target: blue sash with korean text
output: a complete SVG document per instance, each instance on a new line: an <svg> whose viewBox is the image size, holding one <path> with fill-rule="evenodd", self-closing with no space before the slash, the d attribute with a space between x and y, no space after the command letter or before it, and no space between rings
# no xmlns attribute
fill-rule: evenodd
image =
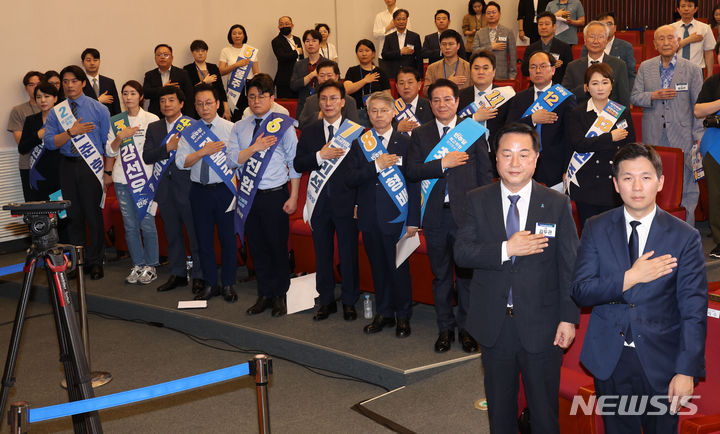
<svg viewBox="0 0 720 434"><path fill-rule="evenodd" d="M234 110L237 106L237 102L245 84L247 78L251 71L252 65L256 59L258 49L245 44L243 48L245 50L242 55L238 56L236 62L243 59L248 59L249 63L245 66L236 68L231 74L228 80L227 87L227 94L230 110Z"/></svg>
<svg viewBox="0 0 720 434"><path fill-rule="evenodd" d="M397 98L394 103L394 119L399 122L405 119L421 124L410 108L403 100L402 98Z"/></svg>
<svg viewBox="0 0 720 434"><path fill-rule="evenodd" d="M489 92L482 95L479 105L473 101L461 111L458 114L459 117L465 117L472 116L477 111L479 107L483 107L498 108L515 96L515 91L511 86L495 87Z"/></svg>
<svg viewBox="0 0 720 434"><path fill-rule="evenodd" d="M30 172L29 173L29 179L30 185L33 190L39 190L37 183L46 179L40 173L37 169L36 165L44 152L44 146L42 142L33 148L30 154L29 159Z"/></svg>
<svg viewBox="0 0 720 434"><path fill-rule="evenodd" d="M403 227L399 239L402 239L406 232L406 223L408 212L408 194L404 177L402 173L396 165L392 165L378 173L378 179L394 203L400 213L398 217L388 223L396 223L403 222ZM368 162L374 162L380 155L388 153L387 149L379 139L376 130L372 129L364 133L359 140L360 147L364 154Z"/></svg>
<svg viewBox="0 0 720 434"><path fill-rule="evenodd" d="M272 136L277 138L277 142L266 150L254 153L244 164L236 196L235 221L235 229L242 243L244 240L244 227L253 202L263 175L278 144L287 130L294 124L295 120L286 115L273 112L262 121L250 143L254 143L260 135L264 133L264 137Z"/></svg>
<svg viewBox="0 0 720 434"><path fill-rule="evenodd" d="M307 195L305 205L303 211L303 218L312 228L311 221L314 209L320 194L325 185L342 161L347 155L353 141L360 136L364 128L363 126L347 119L340 126L330 142L330 146L343 149L345 152L341 157L330 160L325 160L320 168L311 173L308 182Z"/></svg>
<svg viewBox="0 0 720 434"><path fill-rule="evenodd" d="M555 110L562 102L569 97L572 93L559 84L555 84L539 96L530 106L522 116L524 118L533 114L540 109L544 109L551 112ZM536 129L539 135L541 134L541 128L542 124L537 124ZM541 142L541 151L542 149L542 140Z"/></svg>
<svg viewBox="0 0 720 434"><path fill-rule="evenodd" d="M144 218L147 208L140 205L144 203L141 195L148 181L148 179L143 162L135 145L133 135L122 140L119 150L119 157L121 161L123 171L134 202L138 211L140 219ZM113 133L117 136L120 131L130 127L128 113L124 112L111 117L110 123Z"/></svg>
<svg viewBox="0 0 720 434"><path fill-rule="evenodd" d="M102 188L103 187L103 177L104 161L101 154L92 142L87 134L81 134L71 138L72 145L74 145L80 155L95 175ZM77 121L71 110L69 100L67 99L53 108L63 131L67 131Z"/></svg>
<svg viewBox="0 0 720 434"><path fill-rule="evenodd" d="M453 151L465 152L471 145L489 130L470 118L467 118L457 125L440 139L439 143L434 147L427 157L424 162L427 163L431 161L441 159L447 154ZM432 179L426 179L421 182L421 222L424 215L428 199L438 179L434 178Z"/></svg>

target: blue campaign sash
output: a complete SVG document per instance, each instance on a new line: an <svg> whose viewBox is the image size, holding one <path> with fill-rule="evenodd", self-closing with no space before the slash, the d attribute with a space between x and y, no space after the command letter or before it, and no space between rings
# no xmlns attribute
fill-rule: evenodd
<svg viewBox="0 0 720 434"><path fill-rule="evenodd" d="M405 119L421 124L410 108L401 98L397 98L394 103L394 119L399 122Z"/></svg>
<svg viewBox="0 0 720 434"><path fill-rule="evenodd" d="M72 137L71 141L85 162L95 175L102 188L104 188L103 181L104 160L102 156L86 133ZM66 100L55 106L53 109L62 128L65 131L71 128L76 121L76 119L71 110L69 100Z"/></svg>
<svg viewBox="0 0 720 434"><path fill-rule="evenodd" d="M343 149L345 152L341 157L330 160L325 160L320 168L311 173L308 182L307 195L305 205L303 211L303 217L304 221L311 225L311 220L316 203L319 196L327 181L347 155L351 147L352 141L359 137L365 127L347 119L340 126L330 142L330 146Z"/></svg>
<svg viewBox="0 0 720 434"><path fill-rule="evenodd" d="M720 162L720 129L716 128L707 128L704 133L702 138L700 142L700 151L703 157L709 152L716 162ZM720 111L715 114L720 115Z"/></svg>
<svg viewBox="0 0 720 434"><path fill-rule="evenodd" d="M476 122L470 118L464 120L442 137L439 142L432 150L427 157L424 162L427 163L431 161L441 159L447 154L453 151L465 152L471 145L488 131L485 127ZM428 199L438 179L434 178L432 179L426 179L421 182L421 221L423 219Z"/></svg>
<svg viewBox="0 0 720 434"><path fill-rule="evenodd" d="M544 109L551 112L555 110L563 101L569 97L572 93L559 84L555 84L547 90L541 94L522 116L524 118L533 114L540 109ZM542 124L537 124L536 129L539 135L541 134L541 128ZM541 151L542 149L542 141L541 143Z"/></svg>
<svg viewBox="0 0 720 434"><path fill-rule="evenodd" d="M288 128L294 125L295 121L290 117L283 114L273 112L263 120L250 143L254 143L263 132L266 136L272 136L277 138L277 143L263 151L254 153L244 164L236 194L235 223L235 229L242 243L244 240L244 226L251 208L261 180L266 169L275 150Z"/></svg>
<svg viewBox="0 0 720 434"><path fill-rule="evenodd" d="M515 95L515 91L511 86L495 87L489 92L482 95L481 100L479 105L473 101L460 112L459 111L458 116L463 117L472 116L482 105L482 107L486 106L492 108L498 108L503 105Z"/></svg>
<svg viewBox="0 0 720 434"><path fill-rule="evenodd" d="M251 71L252 65L256 59L258 49L245 44L244 49L245 51L237 58L236 62L242 59L249 59L250 61L246 66L236 68L231 74L228 80L227 87L227 94L230 110L234 110L237 106L237 102L244 86L247 78Z"/></svg>
<svg viewBox="0 0 720 434"><path fill-rule="evenodd" d="M44 146L42 142L33 148L30 154L29 161L30 168L29 177L30 185L33 190L39 190L37 183L46 179L42 175L37 169L36 166L44 152Z"/></svg>
<svg viewBox="0 0 720 434"><path fill-rule="evenodd" d="M146 211L141 205L144 201L141 195L148 181L148 179L143 162L135 145L133 136L123 139L119 149L119 157L121 161L123 171L134 202L142 219ZM124 112L111 117L110 123L113 133L117 136L120 131L130 127L128 113Z"/></svg>
<svg viewBox="0 0 720 434"><path fill-rule="evenodd" d="M406 223L408 212L408 194L404 177L401 171L395 165L390 166L378 173L378 179L394 203L400 213L397 218L388 223L396 223L403 222L403 227L399 239L402 239L406 232ZM366 132L360 137L359 144L368 162L374 162L380 155L388 153L387 149L379 139L376 130L372 129Z"/></svg>
<svg viewBox="0 0 720 434"><path fill-rule="evenodd" d="M596 137L602 134L609 133L625 109L626 107L619 104L613 101L609 100L603 110L597 118L584 137L591 138ZM570 183L574 184L580 188L577 178L577 173L590 159L594 154L594 152L581 153L573 152L566 174L564 181L564 191L569 193Z"/></svg>

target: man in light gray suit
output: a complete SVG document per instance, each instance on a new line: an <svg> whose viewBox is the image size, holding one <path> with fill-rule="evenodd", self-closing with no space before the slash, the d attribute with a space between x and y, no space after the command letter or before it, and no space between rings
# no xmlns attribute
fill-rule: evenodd
<svg viewBox="0 0 720 434"><path fill-rule="evenodd" d="M628 108L630 101L630 86L628 80L627 68L624 62L619 58L606 54L605 49L609 35L609 29L604 23L597 21L590 21L583 30L585 43L588 54L569 63L562 82L562 86L573 92L579 105L588 99L584 86L585 82L584 78L585 72L590 65L597 63L605 63L611 66L615 75L610 99Z"/></svg>
<svg viewBox="0 0 720 434"><path fill-rule="evenodd" d="M644 142L648 144L673 147L682 149L685 155L682 200L681 204L687 210L686 222L694 226L694 213L700 191L694 178L691 162L691 148L702 136L702 121L693 117L693 109L703 82L702 71L700 67L677 55L679 44L679 37L671 25L660 26L655 32L654 45L660 55L641 63L631 95L631 101L634 105L643 107L642 129Z"/></svg>
<svg viewBox="0 0 720 434"><path fill-rule="evenodd" d="M632 44L627 41L615 37L616 27L615 12L607 12L598 16L596 20L605 24L609 29L608 41L604 50L606 54L619 58L626 63L629 87L632 88L636 74L636 61ZM587 49L584 45L580 56L587 56Z"/></svg>
<svg viewBox="0 0 720 434"><path fill-rule="evenodd" d="M496 80L515 80L517 72L517 61L516 36L512 30L499 24L501 13L500 5L494 1L490 1L485 7L485 13L487 22L487 26L477 31L473 43L472 49L473 53L483 50L487 50L492 51L496 59Z"/></svg>

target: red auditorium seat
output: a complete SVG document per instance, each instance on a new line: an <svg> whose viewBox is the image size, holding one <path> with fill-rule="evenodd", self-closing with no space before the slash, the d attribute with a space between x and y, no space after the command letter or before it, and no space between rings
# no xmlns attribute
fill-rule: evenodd
<svg viewBox="0 0 720 434"><path fill-rule="evenodd" d="M639 30L627 30L623 31L618 31L615 33L615 37L626 41L631 43L633 46L641 44L641 36Z"/></svg>
<svg viewBox="0 0 720 434"><path fill-rule="evenodd" d="M293 118L296 118L297 104L298 104L297 99L292 98L294 99L276 99L275 101L280 105L284 107L289 111L289 115Z"/></svg>
<svg viewBox="0 0 720 434"><path fill-rule="evenodd" d="M635 65L636 72L639 68L639 66L644 59L644 49L642 45L634 45L633 47L633 51L636 62L636 67Z"/></svg>
<svg viewBox="0 0 720 434"><path fill-rule="evenodd" d="M684 221L686 217L686 210L681 205L681 200L683 184L683 169L684 159L682 150L675 148L654 146L661 158L663 167L664 183L663 190L658 193L656 203L664 210Z"/></svg>
<svg viewBox="0 0 720 434"><path fill-rule="evenodd" d="M526 53L527 46L516 46L517 57L516 58L518 63L521 63L524 57L525 51Z"/></svg>
<svg viewBox="0 0 720 434"><path fill-rule="evenodd" d="M578 43L573 46L578 46L582 47L584 44L584 34L582 30L581 30L577 32L577 35ZM574 57L574 59L577 59L579 57Z"/></svg>
<svg viewBox="0 0 720 434"><path fill-rule="evenodd" d="M642 108L631 108L631 114L633 125L635 132L636 139L638 142L642 142Z"/></svg>
<svg viewBox="0 0 720 434"><path fill-rule="evenodd" d="M655 49L653 41L654 41L654 30L646 30L644 34L644 45L645 49L644 54L644 59L647 60L654 57L660 55Z"/></svg>
<svg viewBox="0 0 720 434"><path fill-rule="evenodd" d="M396 87L396 82L395 78L389 78L390 88L391 94L395 99L399 98L399 94Z"/></svg>
<svg viewBox="0 0 720 434"><path fill-rule="evenodd" d="M573 59L579 59L581 56L582 58L582 51L583 45L580 43L572 46L572 51Z"/></svg>

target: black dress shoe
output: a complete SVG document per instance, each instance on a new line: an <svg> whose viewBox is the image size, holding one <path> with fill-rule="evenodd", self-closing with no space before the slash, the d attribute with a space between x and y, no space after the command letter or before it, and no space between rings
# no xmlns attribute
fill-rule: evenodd
<svg viewBox="0 0 720 434"><path fill-rule="evenodd" d="M454 331L450 330L446 330L440 332L434 346L435 352L441 353L446 352L451 348L451 344L455 339Z"/></svg>
<svg viewBox="0 0 720 434"><path fill-rule="evenodd" d="M272 298L272 308L271 315L274 317L279 317L285 315L287 312L286 304L284 298L280 296L276 296Z"/></svg>
<svg viewBox="0 0 720 434"><path fill-rule="evenodd" d="M157 288L157 292L163 292L171 290L181 286L187 286L188 282L186 277L182 277L174 275L171 275L166 283Z"/></svg>
<svg viewBox="0 0 720 434"><path fill-rule="evenodd" d="M270 308L272 304L272 301L270 297L262 296L258 296L255 304L246 310L248 315L255 315L261 313L265 311L265 309Z"/></svg>
<svg viewBox="0 0 720 434"><path fill-rule="evenodd" d="M465 330L461 329L459 332L458 337L464 351L470 353L477 352L478 348L478 345L475 339Z"/></svg>
<svg viewBox="0 0 720 434"><path fill-rule="evenodd" d="M396 336L399 338L403 338L408 337L411 333L410 323L408 318L397 318Z"/></svg>
<svg viewBox="0 0 720 434"><path fill-rule="evenodd" d="M313 321L319 321L327 319L330 314L337 312L337 305L334 301L332 304L325 305L321 305L317 312L313 317Z"/></svg>
<svg viewBox="0 0 720 434"><path fill-rule="evenodd" d="M206 285L203 291L197 294L194 298L196 300L208 300L213 297L220 294L220 289L215 286L210 285Z"/></svg>
<svg viewBox="0 0 720 434"><path fill-rule="evenodd" d="M343 317L345 321L353 321L357 319L357 313L355 307L352 305L347 305L343 304Z"/></svg>
<svg viewBox="0 0 720 434"><path fill-rule="evenodd" d="M193 279L192 282L192 293L194 294L198 294L204 291L206 285L204 280L202 279Z"/></svg>
<svg viewBox="0 0 720 434"><path fill-rule="evenodd" d="M104 273L102 265L92 265L90 269L90 276L91 280L98 280L103 278L104 277Z"/></svg>
<svg viewBox="0 0 720 434"><path fill-rule="evenodd" d="M364 333L371 334L379 332L385 327L391 327L395 325L395 319L392 317L384 317L378 313L373 319L372 323L366 325L363 329Z"/></svg>
<svg viewBox="0 0 720 434"><path fill-rule="evenodd" d="M222 295L225 301L232 303L236 302L238 297L232 286L233 285L225 285L222 289Z"/></svg>

